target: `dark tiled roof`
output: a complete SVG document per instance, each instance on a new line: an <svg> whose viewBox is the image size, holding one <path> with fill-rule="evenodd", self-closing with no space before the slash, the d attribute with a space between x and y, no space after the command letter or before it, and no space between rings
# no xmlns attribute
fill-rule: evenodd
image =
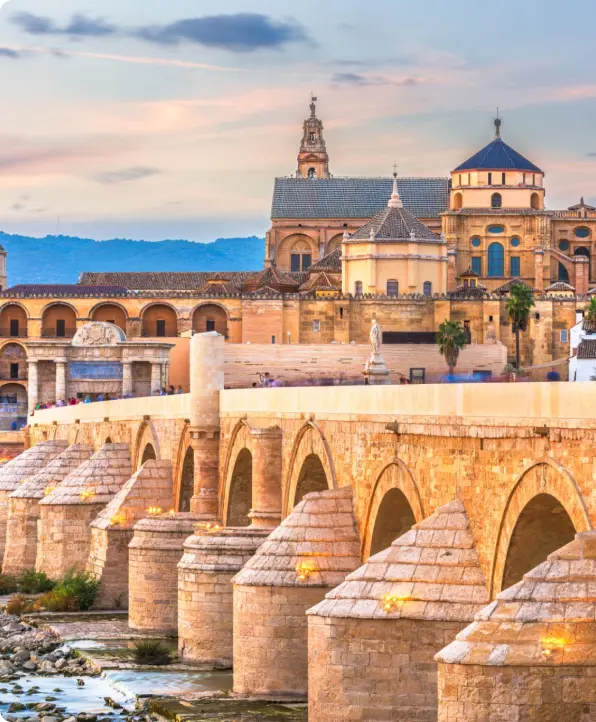
<svg viewBox="0 0 596 722"><path fill-rule="evenodd" d="M575 292L575 288L567 283L559 281L552 284L545 289L547 292L554 291L558 291Z"/></svg>
<svg viewBox="0 0 596 722"><path fill-rule="evenodd" d="M295 218L299 219L350 218L371 218L386 206L392 192L392 178L351 178L309 179L277 178L275 182L272 210L272 219ZM417 218L436 218L448 208L449 182L448 178L400 178L398 184L400 194L404 204Z"/></svg>
<svg viewBox="0 0 596 722"><path fill-rule="evenodd" d="M580 202L579 204L573 205L568 208L568 210L573 210L571 211L580 210L587 210L592 211L596 210L596 207L593 206L585 203L584 198L585 197L581 197Z"/></svg>
<svg viewBox="0 0 596 722"><path fill-rule="evenodd" d="M582 325L582 330L588 333L592 333L596 332L596 323L595 321L591 321L587 319L584 319Z"/></svg>
<svg viewBox="0 0 596 722"><path fill-rule="evenodd" d="M222 272L84 272L79 279L79 285L85 286L98 284L117 285L130 290L147 291L160 291L164 290L181 291L200 291L209 280L222 278ZM229 283L239 289L243 283L257 277L258 273L236 272L225 273L225 277Z"/></svg>
<svg viewBox="0 0 596 722"><path fill-rule="evenodd" d="M488 208L470 208L466 207L461 209L446 211L451 215L494 215L498 216L507 215L539 215L552 216L552 211L544 210L505 208L496 209Z"/></svg>
<svg viewBox="0 0 596 722"><path fill-rule="evenodd" d="M460 277L472 277L476 278L480 277L479 274L474 271L469 267L467 270L460 274Z"/></svg>
<svg viewBox="0 0 596 722"><path fill-rule="evenodd" d="M342 248L339 247L316 262L308 269L308 272L327 271L335 273L341 273L342 269L342 264L341 260L342 256Z"/></svg>
<svg viewBox="0 0 596 722"><path fill-rule="evenodd" d="M505 294L509 293L513 285L521 285L531 289L534 293L537 289L535 288L518 277L515 277L497 288L493 289L492 293L501 294Z"/></svg>
<svg viewBox="0 0 596 722"><path fill-rule="evenodd" d="M117 296L128 295L128 290L121 285L99 285L91 284L83 286L75 284L20 284L7 289L2 294L3 297L31 297L35 296L46 297Z"/></svg>
<svg viewBox="0 0 596 722"><path fill-rule="evenodd" d="M336 290L341 291L342 281L341 274L334 274L323 272L312 275L299 289L300 292L310 292L320 290Z"/></svg>
<svg viewBox="0 0 596 722"><path fill-rule="evenodd" d="M495 138L492 142L455 169L455 172L473 170L516 170L542 173L540 169L508 145L500 138Z"/></svg>
<svg viewBox="0 0 596 722"><path fill-rule="evenodd" d="M280 271L276 266L272 265L259 274L256 282L257 282L259 286L297 286L304 281L306 277L306 273L293 273Z"/></svg>
<svg viewBox="0 0 596 722"><path fill-rule="evenodd" d="M440 243L441 239L416 218L406 208L391 208L386 206L383 210L378 213L366 224L350 237L348 243L352 240L361 240L370 238L371 231L375 231L375 241L403 240L410 241L411 233L415 234L416 240Z"/></svg>
<svg viewBox="0 0 596 722"><path fill-rule="evenodd" d="M577 352L577 359L587 359L592 360L596 359L596 340L591 340L585 339L579 344Z"/></svg>

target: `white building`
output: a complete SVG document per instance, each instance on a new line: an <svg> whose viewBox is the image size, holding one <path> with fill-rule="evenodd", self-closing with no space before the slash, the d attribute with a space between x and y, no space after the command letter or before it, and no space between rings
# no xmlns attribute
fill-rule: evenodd
<svg viewBox="0 0 596 722"><path fill-rule="evenodd" d="M583 319L583 317L579 317L578 322L570 331L570 344L569 381L592 381L592 377L596 377L596 323ZM577 312L579 316L581 312Z"/></svg>

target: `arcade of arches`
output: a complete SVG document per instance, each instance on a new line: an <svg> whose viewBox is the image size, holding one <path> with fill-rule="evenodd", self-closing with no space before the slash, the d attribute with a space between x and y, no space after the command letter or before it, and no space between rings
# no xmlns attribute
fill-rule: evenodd
<svg viewBox="0 0 596 722"><path fill-rule="evenodd" d="M124 309L120 305L111 303L106 303L98 306L94 309L91 317L93 321L102 322L106 322L114 324L119 327L122 331L126 332L127 324L127 315Z"/></svg>
<svg viewBox="0 0 596 722"><path fill-rule="evenodd" d="M145 309L142 316L142 335L145 337L151 337L155 338L166 337L171 338L177 336L177 315L175 310L168 305L162 304L154 304Z"/></svg>
<svg viewBox="0 0 596 722"><path fill-rule="evenodd" d="M75 334L77 325L76 322L77 316L75 310L69 305L59 303L55 303L47 307L44 311L42 317L42 337L72 338Z"/></svg>
<svg viewBox="0 0 596 722"><path fill-rule="evenodd" d="M216 304L205 304L198 307L193 314L193 329L195 333L201 333L214 331L227 338L228 336L228 316L224 308Z"/></svg>

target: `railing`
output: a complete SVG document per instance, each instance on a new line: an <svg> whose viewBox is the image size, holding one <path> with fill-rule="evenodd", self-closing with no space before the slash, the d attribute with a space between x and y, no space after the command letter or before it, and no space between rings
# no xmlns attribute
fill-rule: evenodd
<svg viewBox="0 0 596 722"><path fill-rule="evenodd" d="M73 338L76 333L76 329L71 329L69 328L65 329L63 333L58 333L58 328L43 328L41 334L42 338Z"/></svg>
<svg viewBox="0 0 596 722"><path fill-rule="evenodd" d="M0 397L0 415L18 415L25 416L27 415L28 405L24 402L10 403L2 401L2 397Z"/></svg>
<svg viewBox="0 0 596 722"><path fill-rule="evenodd" d="M569 219L592 219L596 218L596 211L578 210L571 211L569 210L563 210L561 211L553 211L552 213L554 218Z"/></svg>
<svg viewBox="0 0 596 722"><path fill-rule="evenodd" d="M16 333L12 332L10 328L0 328L0 337L7 338L13 337L16 338L26 338L28 334L26 326L25 328L19 328Z"/></svg>
<svg viewBox="0 0 596 722"><path fill-rule="evenodd" d="M0 372L0 381L12 381L16 382L27 381L28 377L27 373L24 371L20 372L18 376L13 376L8 372Z"/></svg>

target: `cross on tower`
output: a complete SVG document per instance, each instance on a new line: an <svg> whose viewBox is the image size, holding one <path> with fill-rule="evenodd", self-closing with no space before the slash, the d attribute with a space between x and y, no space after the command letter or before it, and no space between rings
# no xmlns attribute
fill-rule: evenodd
<svg viewBox="0 0 596 722"><path fill-rule="evenodd" d="M395 161L393 165L394 175L397 175L398 166L396 162Z"/></svg>

